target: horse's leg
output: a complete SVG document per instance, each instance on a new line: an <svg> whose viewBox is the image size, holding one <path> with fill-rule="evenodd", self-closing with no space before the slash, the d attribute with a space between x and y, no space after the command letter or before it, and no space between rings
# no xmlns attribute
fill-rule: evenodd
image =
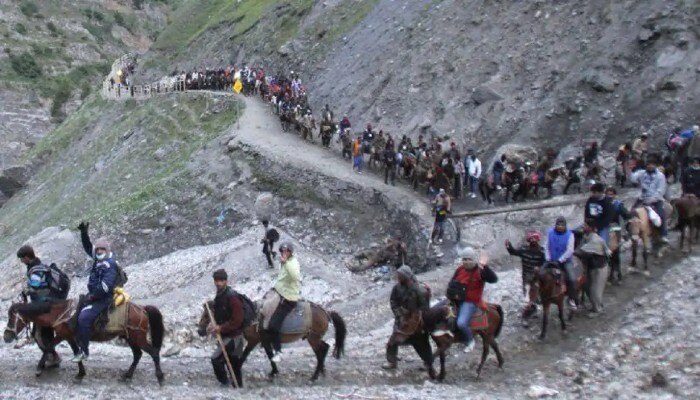
<svg viewBox="0 0 700 400"><path fill-rule="evenodd" d="M631 253L632 253L630 266L632 267L636 267L637 263L638 242L637 240L633 238L632 240Z"/></svg>
<svg viewBox="0 0 700 400"><path fill-rule="evenodd" d="M140 347L130 341L129 344L133 354L133 360L131 365L126 372L122 374L122 379L127 380L132 378L135 370L142 356L143 352Z"/></svg>
<svg viewBox="0 0 700 400"><path fill-rule="evenodd" d="M273 352L271 344L269 340L263 340L262 342L263 348L266 354L271 365L271 371L268 375L268 377L273 378L279 373L279 371L274 361L272 361L273 356Z"/></svg>
<svg viewBox="0 0 700 400"><path fill-rule="evenodd" d="M498 363L499 368L503 368L504 360L504 359L501 352L499 347L494 337L491 341L491 346L493 349L497 357Z"/></svg>
<svg viewBox="0 0 700 400"><path fill-rule="evenodd" d="M685 223L681 221L679 221L678 226L680 230L679 249L682 253L683 249L683 244L685 237L685 232L686 230Z"/></svg>
<svg viewBox="0 0 700 400"><path fill-rule="evenodd" d="M312 348L313 349L317 359L317 365L314 373L311 379L312 382L317 380L320 374L325 374L325 367L324 365L327 354L330 347L319 335L312 333L307 339Z"/></svg>
<svg viewBox="0 0 700 400"><path fill-rule="evenodd" d="M492 338L487 332L481 332L480 335L482 339L482 345L483 349L480 363L477 369L477 379L479 379L484 364L488 356L490 349L491 342Z"/></svg>
<svg viewBox="0 0 700 400"><path fill-rule="evenodd" d="M650 241L650 237L645 237L641 240L643 240L643 252L642 252L644 263L644 270L648 272L648 263L649 249L651 245Z"/></svg>
<svg viewBox="0 0 700 400"><path fill-rule="evenodd" d="M564 314L564 300L563 296L560 296L558 303L557 301L559 319L560 319L562 333L566 333L567 332Z"/></svg>
<svg viewBox="0 0 700 400"><path fill-rule="evenodd" d="M543 312L542 331L540 337L541 340L544 340L546 336L547 326L548 325L549 311L550 303L548 302L543 301Z"/></svg>

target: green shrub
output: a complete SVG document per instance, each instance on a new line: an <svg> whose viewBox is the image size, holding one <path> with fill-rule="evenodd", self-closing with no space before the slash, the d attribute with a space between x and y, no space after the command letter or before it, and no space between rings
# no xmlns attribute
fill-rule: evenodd
<svg viewBox="0 0 700 400"><path fill-rule="evenodd" d="M83 9L83 14L89 19L93 19L99 22L105 21L104 20L104 15L102 12L91 9Z"/></svg>
<svg viewBox="0 0 700 400"><path fill-rule="evenodd" d="M125 26L125 22L124 17L121 13L117 12L115 12L114 15L114 22L121 26Z"/></svg>
<svg viewBox="0 0 700 400"><path fill-rule="evenodd" d="M25 35L27 32L27 28L22 23L19 23L15 24L15 31L21 35Z"/></svg>
<svg viewBox="0 0 700 400"><path fill-rule="evenodd" d="M50 20L46 25L51 35L51 36L56 37L60 35L61 33L60 29L52 22Z"/></svg>
<svg viewBox="0 0 700 400"><path fill-rule="evenodd" d="M25 52L18 55L9 54L10 61L11 67L17 74L26 78L33 79L40 77L42 74L42 70L33 57L30 53Z"/></svg>
<svg viewBox="0 0 700 400"><path fill-rule="evenodd" d="M72 93L72 86L71 82L66 79L58 79L54 88L53 99L50 111L52 117L61 120L65 117L65 113L63 107L70 98Z"/></svg>
<svg viewBox="0 0 700 400"><path fill-rule="evenodd" d="M39 9L38 11L38 6L32 1L27 0L20 3L19 8L22 13L26 16L31 18L32 17L37 16Z"/></svg>

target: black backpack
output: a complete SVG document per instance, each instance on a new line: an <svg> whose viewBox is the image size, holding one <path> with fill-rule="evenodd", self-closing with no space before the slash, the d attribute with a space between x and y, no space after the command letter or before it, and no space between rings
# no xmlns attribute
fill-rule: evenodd
<svg viewBox="0 0 700 400"><path fill-rule="evenodd" d="M119 263L115 259L115 262L117 270L117 279L115 285L115 287L124 287L128 280L128 277L126 273Z"/></svg>
<svg viewBox="0 0 700 400"><path fill-rule="evenodd" d="M65 300L69 294L70 288L70 278L60 269L59 269L55 263L51 263L48 267L50 279L49 285L53 296L59 299Z"/></svg>
<svg viewBox="0 0 700 400"><path fill-rule="evenodd" d="M248 297L244 294L237 292L235 292L241 302L243 306L244 314L244 326L247 326L256 319L257 312L255 303Z"/></svg>

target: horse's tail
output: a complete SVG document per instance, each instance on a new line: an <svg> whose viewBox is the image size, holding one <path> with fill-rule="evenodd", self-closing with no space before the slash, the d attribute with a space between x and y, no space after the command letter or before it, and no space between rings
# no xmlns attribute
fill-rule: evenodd
<svg viewBox="0 0 700 400"><path fill-rule="evenodd" d="M163 317L160 311L154 306L145 306L144 308L147 314L150 329L152 346L159 350L161 348L165 331L163 321Z"/></svg>
<svg viewBox="0 0 700 400"><path fill-rule="evenodd" d="M344 353L345 349L345 341L347 334L347 328L345 322L341 316L337 313L335 311L331 311L329 314L335 329L335 343L333 351L333 355L336 359L340 359Z"/></svg>
<svg viewBox="0 0 700 400"><path fill-rule="evenodd" d="M502 307L498 304L494 304L494 306L499 315L499 323L494 333L494 338L498 337L500 333L503 326L504 320L504 313Z"/></svg>

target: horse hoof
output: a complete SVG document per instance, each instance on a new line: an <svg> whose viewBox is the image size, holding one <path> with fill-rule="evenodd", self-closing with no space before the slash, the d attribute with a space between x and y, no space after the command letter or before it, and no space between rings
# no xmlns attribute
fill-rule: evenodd
<svg viewBox="0 0 700 400"><path fill-rule="evenodd" d="M73 382L76 384L81 384L83 381L84 376L78 375L73 378Z"/></svg>
<svg viewBox="0 0 700 400"><path fill-rule="evenodd" d="M544 341L546 337L545 335L541 335L539 337L538 335L538 339L541 341Z"/></svg>
<svg viewBox="0 0 700 400"><path fill-rule="evenodd" d="M40 377L43 373L44 370L41 368L37 368L35 371L35 377Z"/></svg>
<svg viewBox="0 0 700 400"><path fill-rule="evenodd" d="M127 382L131 380L132 379L132 375L127 374L129 373L124 373L119 377L119 381L123 382Z"/></svg>
<svg viewBox="0 0 700 400"><path fill-rule="evenodd" d="M157 376L157 379L159 386L163 386L164 384L164 375L160 375L162 376Z"/></svg>

